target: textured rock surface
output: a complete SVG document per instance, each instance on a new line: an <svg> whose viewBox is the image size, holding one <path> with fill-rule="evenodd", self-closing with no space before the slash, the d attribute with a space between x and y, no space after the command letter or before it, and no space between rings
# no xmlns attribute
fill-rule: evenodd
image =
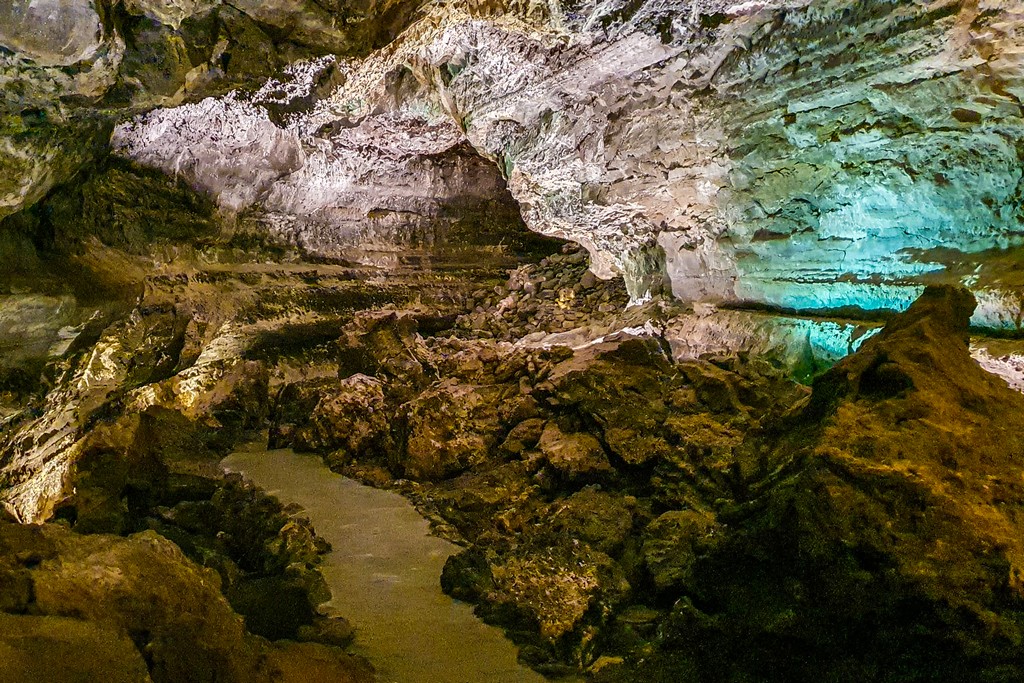
<svg viewBox="0 0 1024 683"><path fill-rule="evenodd" d="M182 678L185 654L231 681L305 676L289 653L314 659L329 679L334 656L303 644L274 649L246 634L214 583L259 634L307 638L314 630L316 540L309 528L258 496L209 483L214 454L272 416L275 442L320 450L335 469L404 491L469 548L446 569L444 586L508 629L530 663L549 672L590 671L606 680L1018 680L1021 676L1021 397L970 359L967 323L1021 332L1023 17L1018 3L999 0L507 1L429 3L382 1L14 0L0 11L0 315L0 372L0 502L23 523L55 517L79 532L149 533L127 539L42 527L35 538L58 549L0 554L0 611L52 620L74 649L103 635L65 620L85 616L112 632L99 675L139 677L138 646L152 680ZM976 339L974 356L1018 387L1024 383L1019 343ZM538 245L523 227L582 244L506 273ZM851 320L772 316L733 305L850 315ZM779 369L808 378L852 351L856 353L816 380L810 398ZM42 644L0 632L0 646L24 652ZM879 333L880 309L904 309L924 289L918 302ZM188 563L166 538L216 573ZM121 158L89 166L112 146ZM930 287L959 282L975 292Z"/></svg>
<svg viewBox="0 0 1024 683"><path fill-rule="evenodd" d="M379 167L379 156L359 159L344 151L351 135L373 140L392 135L429 145L440 125L498 164L531 229L576 240L591 252L599 276L622 273L634 298L659 287L664 272L677 296L686 300L749 301L798 310L903 309L931 281L963 282L979 294L975 323L1014 330L1019 316L1019 276L1006 268L1002 250L1016 248L1020 225L1021 15L1011 2L825 2L690 3L455 3L431 9L384 51L340 66L346 82L288 125L313 154L348 157L346 176L404 173ZM171 150L187 145L187 137L165 137L156 156L139 142L165 123L140 122L125 130L124 153L173 169ZM279 201L290 182L268 196L268 210L294 216L298 211ZM338 172L308 163L295 179L335 178ZM184 123L198 118L198 111L181 110L160 115ZM416 144L396 151L402 167L416 158ZM341 126L353 132L324 140L316 132ZM231 136L230 126L219 125L205 135Z"/></svg>
<svg viewBox="0 0 1024 683"><path fill-rule="evenodd" d="M144 659L130 639L114 630L90 622L64 617L12 615L0 614L0 651L4 654L0 668L0 679L12 681L47 680L80 681L101 680L113 683L151 683Z"/></svg>
<svg viewBox="0 0 1024 683"><path fill-rule="evenodd" d="M173 105L260 82L295 60L330 52L346 55L363 54L383 45L410 20L419 3L388 0L338 0L327 3L285 0L224 3L212 0L14 0L0 7L0 195L0 218L33 204L55 186L66 181L107 151L111 128L120 118L160 106Z"/></svg>
<svg viewBox="0 0 1024 683"><path fill-rule="evenodd" d="M456 467L408 474L406 443L396 438L385 455L368 455L340 466L345 473L396 486L441 520L437 528L462 535L470 548L449 562L441 582L452 595L478 603L480 615L503 625L531 664L546 672L590 670L601 681L682 680L928 680L948 675L1010 681L1024 666L1016 646L1020 623L1020 435L1014 432L1024 399L971 359L966 328L976 301L966 290L935 287L815 382L810 396L761 360L722 357L676 362L665 340L619 335L575 349L529 349L493 341L420 338L414 348L425 370L410 402L408 383L389 393L396 376L381 373L385 409L399 415L471 380L479 396L462 402L477 434L490 430L497 436Z"/></svg>
<svg viewBox="0 0 1024 683"><path fill-rule="evenodd" d="M0 43L10 49L24 53L35 62L44 66L67 66L89 58L101 47L102 25L92 0L77 0L69 3L56 0L13 0L0 9Z"/></svg>
<svg viewBox="0 0 1024 683"><path fill-rule="evenodd" d="M280 648L245 632L241 618L233 612L221 594L217 574L191 563L172 542L150 531L127 538L100 535L82 536L55 525L23 526L0 521L1 576L0 589L0 648L6 653L0 669L6 680L25 680L29 673L47 674L47 680L85 680L90 675L113 681L191 681L212 680L258 682L311 680L302 674L302 660L312 656L328 681L368 681L368 672L341 652L307 643L304 650L286 645ZM27 587L19 599L19 581Z"/></svg>

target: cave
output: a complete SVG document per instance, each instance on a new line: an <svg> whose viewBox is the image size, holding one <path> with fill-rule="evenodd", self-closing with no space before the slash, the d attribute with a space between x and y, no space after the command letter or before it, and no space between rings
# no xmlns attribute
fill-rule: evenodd
<svg viewBox="0 0 1024 683"><path fill-rule="evenodd" d="M1024 6L1010 0L10 0L0 6L0 682L449 683L1017 682L1024 676Z"/></svg>

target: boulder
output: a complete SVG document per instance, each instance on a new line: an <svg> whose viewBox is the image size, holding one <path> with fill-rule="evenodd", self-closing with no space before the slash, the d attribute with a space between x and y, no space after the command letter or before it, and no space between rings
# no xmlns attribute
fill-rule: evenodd
<svg viewBox="0 0 1024 683"><path fill-rule="evenodd" d="M676 510L663 513L645 529L642 553L644 564L655 586L660 591L671 590L684 593L692 583L693 570L698 554L704 550L719 529L713 515L692 510Z"/></svg>
<svg viewBox="0 0 1024 683"><path fill-rule="evenodd" d="M519 456L525 451L533 448L538 443L544 430L546 422L541 418L529 418L517 424L510 432L500 447L501 451L511 456Z"/></svg>
<svg viewBox="0 0 1024 683"><path fill-rule="evenodd" d="M296 449L331 453L330 464L335 466L384 448L388 439L390 426L390 415L386 405L383 384L377 379L360 374L355 374L323 389L320 398L304 423L294 430L293 443Z"/></svg>
<svg viewBox="0 0 1024 683"><path fill-rule="evenodd" d="M617 556L633 531L634 516L633 509L636 501L620 494L604 492L593 487L588 487L566 498L552 503L546 515L549 533L585 543L597 550L613 557Z"/></svg>
<svg viewBox="0 0 1024 683"><path fill-rule="evenodd" d="M124 538L99 534L83 536L56 525L29 526L0 522L0 577L0 604L31 616L0 615L0 672L5 680L102 681L148 681L170 683L213 680L242 683L313 680L299 675L302 659L310 655L321 666L332 666L337 678L319 680L364 681L370 677L367 668L335 650L312 644L299 650L273 647L266 641L244 631L242 618L234 613L221 592L218 574L190 562L173 543L151 531ZM26 605L25 578L32 584ZM25 674L39 672L40 679L26 678Z"/></svg>
<svg viewBox="0 0 1024 683"><path fill-rule="evenodd" d="M615 471L609 462L607 455L600 443L595 437L587 433L564 433L555 422L549 422L544 429L537 446L543 458L543 462L554 471L561 480L570 484L580 484L593 483L613 475Z"/></svg>
<svg viewBox="0 0 1024 683"><path fill-rule="evenodd" d="M293 446L297 429L307 427L311 416L321 399L338 387L337 378L318 378L299 382L292 382L285 385L277 392L273 407L272 423L269 433L269 448L284 448Z"/></svg>
<svg viewBox="0 0 1024 683"><path fill-rule="evenodd" d="M493 388L472 386L446 381L420 394L399 410L399 429L404 435L404 449L396 465L405 476L413 479L438 480L457 474L486 460L492 447L497 443L500 428Z"/></svg>
<svg viewBox="0 0 1024 683"><path fill-rule="evenodd" d="M572 357L555 366L548 378L542 394L555 401L561 411L571 410L590 422L601 425L608 448L629 465L641 465L666 453L666 445L657 437L661 426L668 414L666 398L682 381L669 355L656 339L623 336L611 341L590 345L576 351Z"/></svg>
<svg viewBox="0 0 1024 683"><path fill-rule="evenodd" d="M96 681L107 683L152 683L145 661L130 638L124 633L94 622L65 617L0 614L0 680L13 682L48 681L74 683Z"/></svg>
<svg viewBox="0 0 1024 683"><path fill-rule="evenodd" d="M594 639L597 631L629 595L630 587L620 567L606 555L583 544L567 541L542 549L533 547L532 552L514 551L489 560L489 569L481 575L486 592L479 610L485 619L502 624L524 641L523 655L539 664L550 661L556 653L577 668L586 668L596 656Z"/></svg>
<svg viewBox="0 0 1024 683"><path fill-rule="evenodd" d="M339 376L343 378L357 373L375 377L387 383L389 392L399 403L409 399L428 381L421 360L428 354L418 334L418 323L416 317L409 311L374 310L359 312L351 323L346 326L338 343Z"/></svg>

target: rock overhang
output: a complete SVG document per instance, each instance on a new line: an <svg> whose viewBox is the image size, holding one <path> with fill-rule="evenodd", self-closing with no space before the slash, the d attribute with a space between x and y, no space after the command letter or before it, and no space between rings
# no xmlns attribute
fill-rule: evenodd
<svg viewBox="0 0 1024 683"><path fill-rule="evenodd" d="M263 202L274 223L302 233L309 221L295 220L317 191L295 204L304 186L319 187L343 155L352 196L341 203L359 207L348 219L367 221L376 195L393 191L387 174L403 175L418 146L435 144L438 131L467 142L499 168L529 228L582 243L591 254L593 270L602 277L623 276L634 300L667 285L679 299L727 304L758 304L807 314L857 309L869 315L905 308L930 282L967 284L980 299L975 325L1010 332L1019 330L1021 280L1005 263L1021 245L1024 210L1021 152L1024 147L1022 15L1011 2L829 2L573 3L560 9L547 3L458 3L428 8L385 48L365 57L341 60L329 85L296 95L303 106L264 102L287 113L253 111L268 140L287 140L292 163L271 164L278 155L257 147L233 158L246 169L212 167L194 184L217 195L231 211ZM147 157L137 140L159 133L157 144L196 157L207 142L151 125L154 120L181 120L212 132L209 107L230 108L231 99L203 103L194 113L158 112L119 129L114 138L122 153L170 172L180 172L181 157L171 153ZM346 153L346 136L384 151L375 156ZM336 229L329 217L312 228L321 235ZM232 133L248 126L241 120L231 123ZM381 166L382 153L395 168Z"/></svg>

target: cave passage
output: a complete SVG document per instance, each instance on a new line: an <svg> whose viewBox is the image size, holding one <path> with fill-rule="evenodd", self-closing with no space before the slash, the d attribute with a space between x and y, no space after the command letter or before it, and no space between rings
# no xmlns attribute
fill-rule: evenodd
<svg viewBox="0 0 1024 683"><path fill-rule="evenodd" d="M474 617L471 605L453 600L442 593L438 579L446 559L459 550L456 545L428 534L428 524L408 500L395 493L366 486L330 471L319 456L299 454L287 449L267 450L253 444L223 459L222 468L239 473L286 504L297 503L334 550L325 557L322 571L334 597L325 608L354 622L357 630L354 651L368 658L377 669L380 683L463 683L467 681L495 683L539 683L546 679L516 661L516 647L497 630Z"/></svg>

